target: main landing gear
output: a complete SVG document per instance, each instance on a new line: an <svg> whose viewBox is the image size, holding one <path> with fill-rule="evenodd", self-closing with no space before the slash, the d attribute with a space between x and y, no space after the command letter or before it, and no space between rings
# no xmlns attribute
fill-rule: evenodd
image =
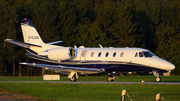
<svg viewBox="0 0 180 101"><path fill-rule="evenodd" d="M108 75L107 80L109 82L113 82L115 78L114 76L110 75Z"/></svg>
<svg viewBox="0 0 180 101"><path fill-rule="evenodd" d="M77 72L71 72L68 77L69 79L70 77L70 81L76 81L78 78Z"/></svg>
<svg viewBox="0 0 180 101"><path fill-rule="evenodd" d="M116 74L116 72L112 72L114 73L108 73L107 81L109 82L113 82L115 78L116 79L117 79Z"/></svg>
<svg viewBox="0 0 180 101"><path fill-rule="evenodd" d="M76 81L77 79L75 74L71 79L70 77L70 81Z"/></svg>

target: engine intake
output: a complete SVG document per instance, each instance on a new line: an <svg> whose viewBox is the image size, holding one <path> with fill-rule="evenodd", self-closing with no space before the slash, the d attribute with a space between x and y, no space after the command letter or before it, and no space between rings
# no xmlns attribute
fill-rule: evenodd
<svg viewBox="0 0 180 101"><path fill-rule="evenodd" d="M77 55L77 50L71 47L59 47L61 48L56 48L48 50L48 51L47 55L50 60L69 60L74 59Z"/></svg>

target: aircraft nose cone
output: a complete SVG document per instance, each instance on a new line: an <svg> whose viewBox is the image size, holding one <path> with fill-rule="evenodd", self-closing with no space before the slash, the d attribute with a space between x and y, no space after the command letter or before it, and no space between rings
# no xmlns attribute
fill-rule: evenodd
<svg viewBox="0 0 180 101"><path fill-rule="evenodd" d="M165 62L167 63L164 63L164 68L165 66L166 70L174 70L175 69L175 65L169 62Z"/></svg>
<svg viewBox="0 0 180 101"><path fill-rule="evenodd" d="M171 62L168 66L169 71L170 70L174 70L175 68L175 64L174 66Z"/></svg>
<svg viewBox="0 0 180 101"><path fill-rule="evenodd" d="M163 59L158 60L160 61L157 60L160 65L158 66L165 70L174 70L175 69L175 65Z"/></svg>

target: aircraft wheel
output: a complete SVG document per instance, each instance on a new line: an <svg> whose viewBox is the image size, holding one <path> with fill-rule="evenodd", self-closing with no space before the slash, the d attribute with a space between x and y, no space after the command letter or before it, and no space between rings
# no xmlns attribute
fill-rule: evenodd
<svg viewBox="0 0 180 101"><path fill-rule="evenodd" d="M71 79L70 77L70 81L76 81L77 80L75 74Z"/></svg>
<svg viewBox="0 0 180 101"><path fill-rule="evenodd" d="M107 79L108 82L113 82L114 80L115 79L111 76L108 76Z"/></svg>
<svg viewBox="0 0 180 101"><path fill-rule="evenodd" d="M156 77L156 82L160 82L161 80L161 78L160 77Z"/></svg>

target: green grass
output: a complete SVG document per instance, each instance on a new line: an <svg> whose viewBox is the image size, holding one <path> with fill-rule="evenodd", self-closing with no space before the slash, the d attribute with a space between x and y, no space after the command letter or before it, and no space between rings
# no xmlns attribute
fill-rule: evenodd
<svg viewBox="0 0 180 101"><path fill-rule="evenodd" d="M0 81L42 81L44 79L41 77L0 77Z"/></svg>
<svg viewBox="0 0 180 101"><path fill-rule="evenodd" d="M154 76L116 76L119 78L114 81L117 82L124 82L128 81L132 82L130 81L135 82L141 82L143 80L146 82L155 82L155 78L157 77ZM0 77L0 81L43 81L43 78L41 77ZM105 75L101 76L90 76L84 77L86 76L80 76L78 80L76 81L107 81L107 76L103 76ZM162 82L180 82L180 76L160 76L162 80ZM68 81L70 80L66 77L68 76L64 76L60 78L60 81Z"/></svg>
<svg viewBox="0 0 180 101"><path fill-rule="evenodd" d="M166 100L171 101L179 101L180 97L180 85L157 85L143 84L145 85L139 84L61 84L57 83L53 84L45 83L0 83L0 87L4 90L6 90L19 93L27 94L38 97L41 100L51 100L70 101L116 101L120 101L121 97L121 92L124 88L133 100L134 101L155 101L155 97L157 93L160 93ZM128 97L126 95L126 101L130 101Z"/></svg>
<svg viewBox="0 0 180 101"><path fill-rule="evenodd" d="M128 93L133 100L134 101L155 101L155 96L158 92L159 93L167 100L172 101L179 101L180 97L180 85L169 85L143 84L145 85L139 84L65 84L57 83L53 84L47 83L0 83L0 88L7 91L25 94L29 94L29 95L37 97L41 100L50 100L71 101L113 101L120 101L121 97L121 90L126 89ZM140 82L143 80L146 82L155 82L155 76L118 76L118 79L114 81L117 82L123 82L127 81L132 82ZM0 77L0 81L43 81L43 77ZM80 76L78 80L79 81L106 81L107 76ZM160 76L162 80L162 82L180 82L180 76ZM61 81L68 81L70 80L66 77L61 77ZM128 97L126 95L126 101L130 101Z"/></svg>

